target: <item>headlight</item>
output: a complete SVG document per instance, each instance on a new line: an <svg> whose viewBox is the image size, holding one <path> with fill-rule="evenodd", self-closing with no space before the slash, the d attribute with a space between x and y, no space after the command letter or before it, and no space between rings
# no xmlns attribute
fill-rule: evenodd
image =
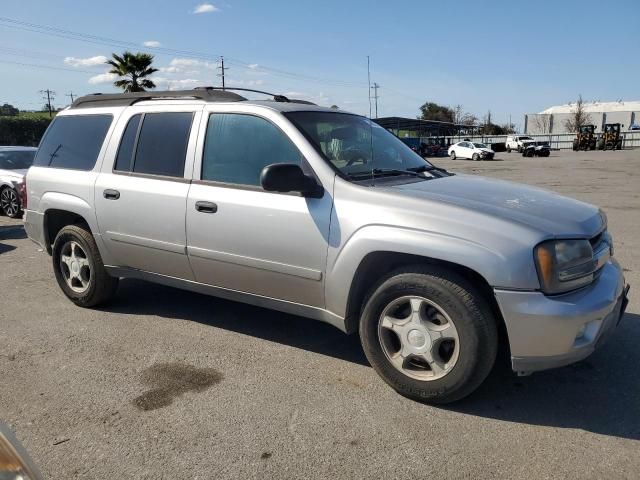
<svg viewBox="0 0 640 480"><path fill-rule="evenodd" d="M596 264L593 257L593 251L589 240L556 240L544 242L536 246L534 254L540 283L543 292L549 294L559 294L585 286L592 282Z"/></svg>

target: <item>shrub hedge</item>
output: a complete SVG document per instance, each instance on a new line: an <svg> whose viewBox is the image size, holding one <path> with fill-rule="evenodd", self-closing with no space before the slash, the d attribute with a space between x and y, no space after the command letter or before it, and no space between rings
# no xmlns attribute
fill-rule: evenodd
<svg viewBox="0 0 640 480"><path fill-rule="evenodd" d="M46 129L51 121L51 118L37 118L6 116L0 116L0 145L10 146L14 145L27 146L37 146Z"/></svg>

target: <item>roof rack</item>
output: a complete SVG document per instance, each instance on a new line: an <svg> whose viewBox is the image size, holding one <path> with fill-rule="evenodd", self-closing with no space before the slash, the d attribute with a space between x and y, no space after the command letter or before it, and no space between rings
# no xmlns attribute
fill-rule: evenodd
<svg viewBox="0 0 640 480"><path fill-rule="evenodd" d="M105 94L97 93L88 95L81 97L74 101L70 108L112 107L113 106L129 106L141 101L186 98L198 99L213 102L233 102L246 100L246 98L235 93L209 88L198 88L193 90L171 91L151 91L115 94Z"/></svg>
<svg viewBox="0 0 640 480"><path fill-rule="evenodd" d="M273 97L273 100L277 102L295 103L313 105L317 105L314 103L309 101L296 99L291 99L283 95L275 94L269 92L258 90L245 88L235 87L213 87L210 86L206 87L196 87L196 90L207 90L228 91L226 90L240 91L257 93L267 95Z"/></svg>
<svg viewBox="0 0 640 480"><path fill-rule="evenodd" d="M113 94L108 94L96 93L77 98L69 108L73 109L80 108L125 106L129 106L141 101L154 100L166 100L184 98L198 99L210 102L236 102L248 100L246 98L229 90L258 93L270 96L277 102L285 102L315 105L311 102L303 100L290 99L283 95L278 95L263 91L244 88L238 88L228 87L197 87L191 90L150 91Z"/></svg>

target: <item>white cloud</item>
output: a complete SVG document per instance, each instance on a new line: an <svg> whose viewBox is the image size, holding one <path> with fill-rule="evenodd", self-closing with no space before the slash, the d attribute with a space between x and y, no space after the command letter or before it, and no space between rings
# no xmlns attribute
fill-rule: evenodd
<svg viewBox="0 0 640 480"><path fill-rule="evenodd" d="M183 58L174 58L167 67L159 67L159 70L164 73L182 73L194 75L199 73L201 69L214 70L218 67L215 63L203 61L195 59Z"/></svg>
<svg viewBox="0 0 640 480"><path fill-rule="evenodd" d="M100 65L104 65L108 59L104 56L100 55L96 56L87 58L78 58L69 56L64 58L64 63L71 66L76 67L83 67Z"/></svg>
<svg viewBox="0 0 640 480"><path fill-rule="evenodd" d="M259 68L259 64L250 64L249 63L248 68L254 70L258 68Z"/></svg>
<svg viewBox="0 0 640 480"><path fill-rule="evenodd" d="M192 13L197 14L210 13L215 12L220 10L212 4L208 3L203 3L198 5L197 5L192 12Z"/></svg>
<svg viewBox="0 0 640 480"><path fill-rule="evenodd" d="M165 88L169 90L176 90L189 89L193 88L197 86L203 85L203 82L197 79L190 78L180 79L176 79L161 77L153 77L152 81L159 87Z"/></svg>
<svg viewBox="0 0 640 480"><path fill-rule="evenodd" d="M144 46L153 48L157 48L161 46L161 43L158 41L154 40L144 41L143 44Z"/></svg>
<svg viewBox="0 0 640 480"><path fill-rule="evenodd" d="M109 72L97 75L96 75L89 78L88 83L93 84L99 84L110 83L117 79L118 77L116 74L108 73Z"/></svg>

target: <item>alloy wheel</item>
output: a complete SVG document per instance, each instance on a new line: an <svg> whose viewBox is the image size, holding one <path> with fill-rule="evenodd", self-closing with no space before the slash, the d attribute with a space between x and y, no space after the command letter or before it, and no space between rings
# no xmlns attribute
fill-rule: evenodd
<svg viewBox="0 0 640 480"><path fill-rule="evenodd" d="M454 368L459 356L459 335L454 323L444 309L430 300L420 296L406 296L397 299L388 304L380 316L378 326L378 334L383 351L388 360L395 369L412 378L423 381L431 381L444 377Z"/></svg>
<svg viewBox="0 0 640 480"><path fill-rule="evenodd" d="M11 188L5 188L0 195L0 205L5 214L10 217L13 217L17 215L20 209L20 205L18 199L16 191Z"/></svg>
<svg viewBox="0 0 640 480"><path fill-rule="evenodd" d="M64 244L61 250L60 259L60 269L65 282L75 293L83 293L89 288L91 279L91 265L85 252L78 242L71 240Z"/></svg>

